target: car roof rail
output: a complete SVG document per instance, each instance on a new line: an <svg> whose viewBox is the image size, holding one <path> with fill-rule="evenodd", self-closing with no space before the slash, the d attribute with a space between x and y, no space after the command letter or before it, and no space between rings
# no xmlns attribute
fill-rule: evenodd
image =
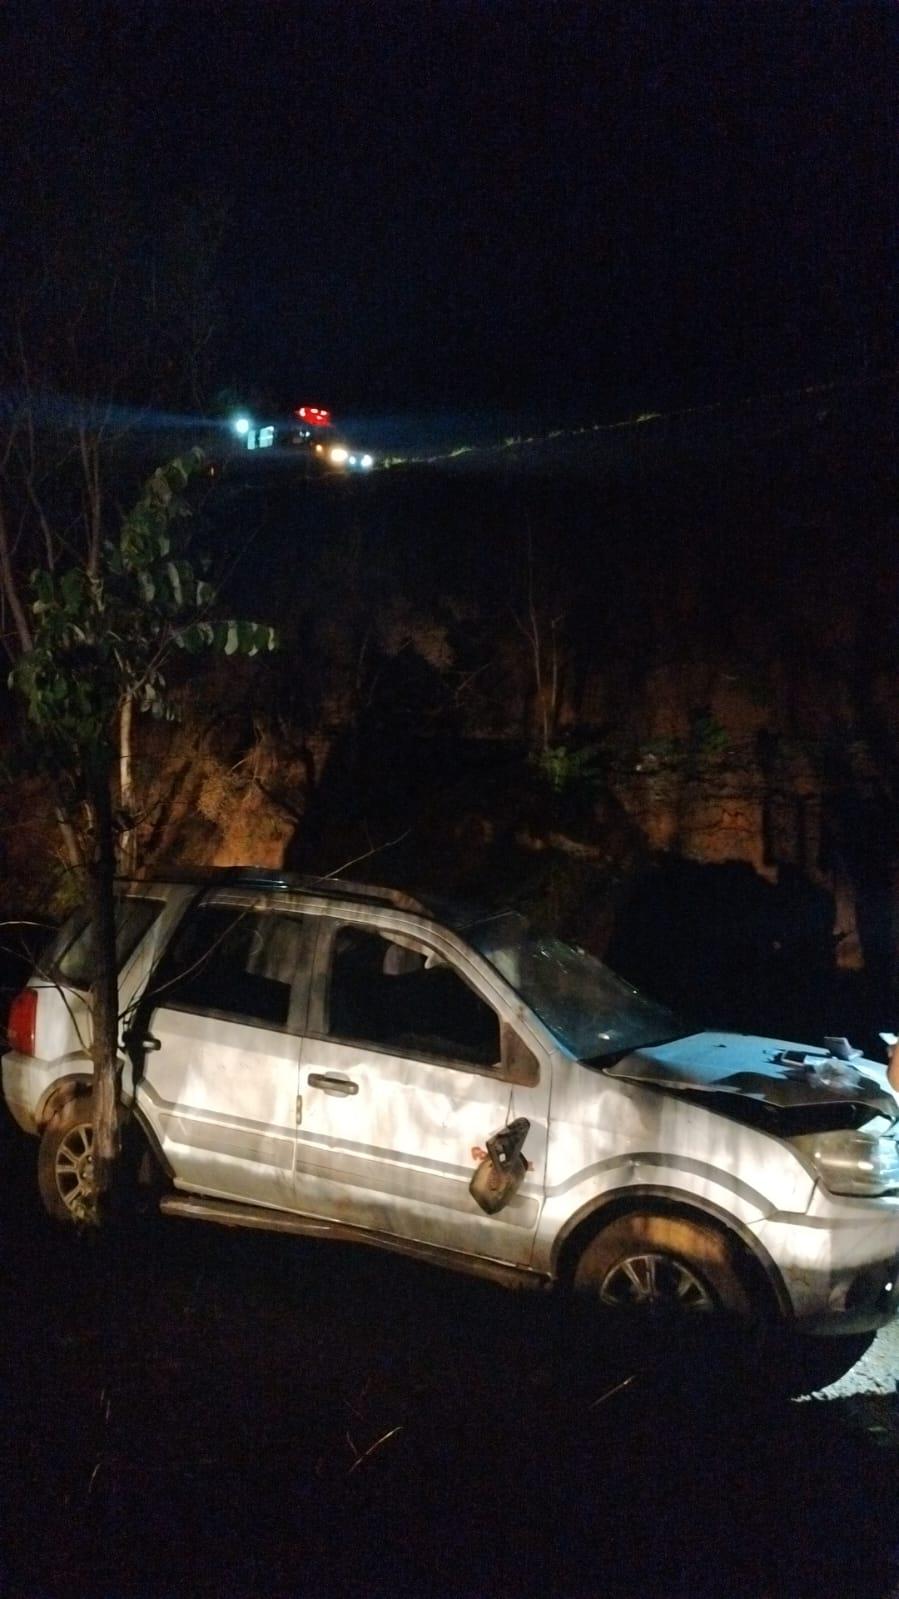
<svg viewBox="0 0 899 1599"><path fill-rule="evenodd" d="M161 869L138 881L194 885L199 888L229 886L312 893L325 897L343 900L358 899L420 914L428 914L427 906L419 899L403 890L327 876L318 877L282 869L242 865L229 867ZM132 884L135 879L125 879Z"/></svg>

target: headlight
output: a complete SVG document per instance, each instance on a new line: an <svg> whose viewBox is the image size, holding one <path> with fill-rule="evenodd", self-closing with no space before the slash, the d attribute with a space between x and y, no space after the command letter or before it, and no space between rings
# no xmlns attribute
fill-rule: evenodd
<svg viewBox="0 0 899 1599"><path fill-rule="evenodd" d="M899 1146L896 1139L858 1131L846 1130L801 1135L791 1141L814 1167L822 1183L834 1194L873 1197L899 1189Z"/></svg>
<svg viewBox="0 0 899 1599"><path fill-rule="evenodd" d="M342 465L346 463L348 458L348 453L347 449L341 446L333 446L330 452L330 459L333 464L338 465Z"/></svg>
<svg viewBox="0 0 899 1599"><path fill-rule="evenodd" d="M361 466L365 469L370 469L373 465L373 457L369 454L365 453L361 459Z"/></svg>

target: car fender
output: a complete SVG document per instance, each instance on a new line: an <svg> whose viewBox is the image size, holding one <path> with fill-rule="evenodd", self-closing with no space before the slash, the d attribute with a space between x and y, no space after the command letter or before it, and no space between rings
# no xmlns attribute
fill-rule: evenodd
<svg viewBox="0 0 899 1599"><path fill-rule="evenodd" d="M80 1095L90 1095L92 1083L92 1066L87 1061L82 1069L71 1071L54 1079L36 1105L34 1116L36 1132L41 1135L49 1123L64 1105Z"/></svg>
<svg viewBox="0 0 899 1599"><path fill-rule="evenodd" d="M746 1222L705 1195L670 1184L639 1182L614 1188L586 1202L573 1213L553 1241L548 1261L548 1268L553 1280L564 1281L579 1252L578 1243L586 1240L618 1216L637 1210L662 1210L679 1216L711 1221L733 1238L761 1273L776 1301L778 1310L784 1318L793 1318L793 1305L782 1274L770 1254Z"/></svg>
<svg viewBox="0 0 899 1599"><path fill-rule="evenodd" d="M88 1095L92 1092L93 1074L93 1064L87 1057L81 1056L70 1062L72 1069L56 1075L36 1103L34 1114L35 1131L40 1134L60 1109L72 1099L82 1094ZM131 1103L131 1086L130 1072L124 1071L122 1081L122 1103L127 1106ZM55 1063L57 1067L63 1063Z"/></svg>
<svg viewBox="0 0 899 1599"><path fill-rule="evenodd" d="M607 1155L557 1184L549 1184L531 1263L534 1269L556 1276L567 1240L587 1223L594 1228L601 1213L607 1212L609 1221L621 1209L636 1208L648 1199L661 1200L710 1218L730 1230L761 1263L781 1280L767 1252L759 1243L753 1228L778 1208L770 1196L717 1162L682 1153L631 1150ZM796 1210L806 1210L815 1184L806 1173L803 1193L796 1192Z"/></svg>

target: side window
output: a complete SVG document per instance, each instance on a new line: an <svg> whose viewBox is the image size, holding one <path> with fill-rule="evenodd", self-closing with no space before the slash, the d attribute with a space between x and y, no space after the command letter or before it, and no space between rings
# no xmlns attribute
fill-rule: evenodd
<svg viewBox="0 0 899 1599"><path fill-rule="evenodd" d="M129 897L117 897L115 906L117 963L120 972L164 907L164 900L133 896ZM74 935L56 961L56 972L63 982L77 989L88 989L93 981L94 964L91 928L85 913L79 915Z"/></svg>
<svg viewBox="0 0 899 1599"><path fill-rule="evenodd" d="M487 1067L499 1065L501 1053L499 1017L452 968L409 942L398 943L365 927L345 926L335 934L328 989L327 1030L330 1037L368 1044L399 1054L422 1055Z"/></svg>
<svg viewBox="0 0 899 1599"><path fill-rule="evenodd" d="M225 905L205 905L190 913L175 935L148 996L154 1004L218 1014L272 1027L287 1028L289 1021L292 989L296 972L305 960L307 922L302 917Z"/></svg>

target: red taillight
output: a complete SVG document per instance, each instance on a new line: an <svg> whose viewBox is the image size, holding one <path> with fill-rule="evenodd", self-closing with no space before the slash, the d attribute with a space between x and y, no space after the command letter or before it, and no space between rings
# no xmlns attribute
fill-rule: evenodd
<svg viewBox="0 0 899 1599"><path fill-rule="evenodd" d="M15 997L10 1008L7 1029L9 1047L14 1051L27 1055L34 1054L38 994L35 988L26 988Z"/></svg>

